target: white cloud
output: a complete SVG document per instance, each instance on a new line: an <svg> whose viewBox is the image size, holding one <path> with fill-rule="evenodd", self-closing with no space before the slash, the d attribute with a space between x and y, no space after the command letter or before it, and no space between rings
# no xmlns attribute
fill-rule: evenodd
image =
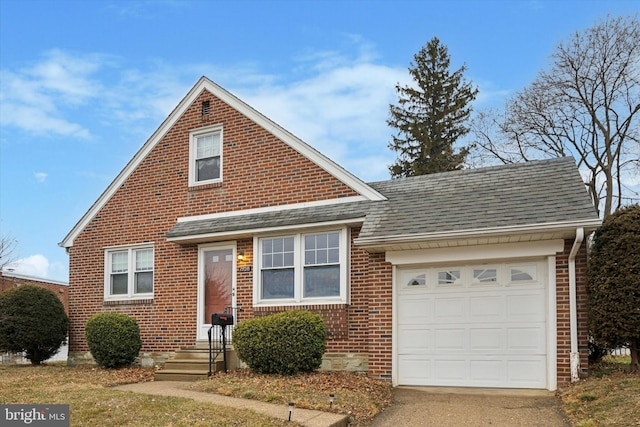
<svg viewBox="0 0 640 427"><path fill-rule="evenodd" d="M393 162L394 154L386 147L392 133L386 124L389 104L396 101L395 84L408 78L405 70L372 63L360 58L350 62L345 60L325 61L326 54L321 56L322 66L318 72L305 78L285 84L265 84L255 87L236 88L242 99L350 171L366 181L388 178L388 165ZM326 66L330 61L333 67Z"/></svg>
<svg viewBox="0 0 640 427"><path fill-rule="evenodd" d="M43 172L36 172L38 173L34 173L34 175L37 181L41 183L44 183L46 180L48 176L48 174Z"/></svg>
<svg viewBox="0 0 640 427"><path fill-rule="evenodd" d="M65 112L86 104L90 100L99 94L101 84L92 76L108 62L108 56L91 54L80 56L76 56L57 50L52 50L45 53L39 62L18 70L0 70L0 125L11 126L36 135L45 135L49 133L83 139L89 138L92 134L83 126L65 117Z"/></svg>
<svg viewBox="0 0 640 427"><path fill-rule="evenodd" d="M22 274L36 277L45 278L49 278L49 272L50 264L48 260L44 255L37 254L16 261L4 267L4 270L13 272L18 274Z"/></svg>
<svg viewBox="0 0 640 427"><path fill-rule="evenodd" d="M47 257L41 254L36 254L13 262L3 268L4 271L10 271L14 273L45 279L55 280L67 282L68 280L68 269L66 264L61 262L50 262Z"/></svg>
<svg viewBox="0 0 640 427"><path fill-rule="evenodd" d="M396 68L376 63L374 48L357 36L345 35L345 51L309 51L292 59L294 63L289 75L273 75L261 71L260 64L244 63L226 67L202 63L174 65L156 61L141 68L123 67L124 61L112 56L99 54L74 54L57 50L48 51L39 62L26 69L16 70L2 70L2 83L0 87L1 125L13 126L34 134L52 133L79 139L86 139L101 135L97 127L100 123L112 128L127 129L115 134L139 147L198 79L193 76L207 75L272 119L365 181L388 178L387 168L396 156L386 147L392 132L387 126L388 106L397 100L394 88L397 82L404 83L410 78L404 65Z"/></svg>

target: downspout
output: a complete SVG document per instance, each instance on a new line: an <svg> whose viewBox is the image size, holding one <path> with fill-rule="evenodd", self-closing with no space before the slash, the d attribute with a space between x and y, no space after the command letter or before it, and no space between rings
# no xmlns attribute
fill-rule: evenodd
<svg viewBox="0 0 640 427"><path fill-rule="evenodd" d="M580 361L580 356L578 348L577 317L577 307L576 274L575 259L584 238L584 229L581 227L576 229L576 236L568 259L569 269L569 286L570 308L570 333L571 347L570 360L571 382L575 382L579 380Z"/></svg>

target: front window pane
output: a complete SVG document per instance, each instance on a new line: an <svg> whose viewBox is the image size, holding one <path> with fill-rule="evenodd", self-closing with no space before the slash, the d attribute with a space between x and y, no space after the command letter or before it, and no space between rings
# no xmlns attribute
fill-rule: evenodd
<svg viewBox="0 0 640 427"><path fill-rule="evenodd" d="M144 250L139 250L135 252L136 256L136 271L148 271L153 269L153 251L150 249L146 249Z"/></svg>
<svg viewBox="0 0 640 427"><path fill-rule="evenodd" d="M196 140L197 150L197 159L220 156L220 134L216 133L199 137Z"/></svg>
<svg viewBox="0 0 640 427"><path fill-rule="evenodd" d="M216 179L220 178L220 157L212 157L210 158L201 159L196 161L197 171L197 181L202 181Z"/></svg>
<svg viewBox="0 0 640 427"><path fill-rule="evenodd" d="M279 269L275 270L262 270L262 299L290 299L294 297L294 269Z"/></svg>
<svg viewBox="0 0 640 427"><path fill-rule="evenodd" d="M112 295L118 295L127 294L127 290L128 274L124 273L125 274L112 274L111 277L110 289Z"/></svg>
<svg viewBox="0 0 640 427"><path fill-rule="evenodd" d="M304 259L305 265L318 265L334 263L339 263L339 232L331 232L333 233L328 233L312 235L306 235L304 240L305 244L305 252Z"/></svg>
<svg viewBox="0 0 640 427"><path fill-rule="evenodd" d="M135 274L134 293L149 293L153 292L153 272L139 272Z"/></svg>
<svg viewBox="0 0 640 427"><path fill-rule="evenodd" d="M323 266L321 267L306 267L304 270L304 290L303 295L305 298L312 297L327 297L340 296L340 266Z"/></svg>
<svg viewBox="0 0 640 427"><path fill-rule="evenodd" d="M125 250L125 252L118 252L112 253L111 258L111 273L120 273L128 271L128 254Z"/></svg>

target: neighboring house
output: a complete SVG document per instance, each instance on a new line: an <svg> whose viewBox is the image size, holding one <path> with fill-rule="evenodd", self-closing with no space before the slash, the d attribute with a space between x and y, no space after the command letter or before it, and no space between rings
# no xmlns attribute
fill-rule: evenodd
<svg viewBox="0 0 640 427"><path fill-rule="evenodd" d="M15 287L26 285L32 285L45 288L50 290L56 294L63 304L67 315L69 312L69 287L67 283L59 281L21 274L20 274L5 270L6 271L0 271L0 293Z"/></svg>
<svg viewBox="0 0 640 427"><path fill-rule="evenodd" d="M6 270L0 272L0 293L15 287L26 285L32 285L42 287L51 290L60 299L64 306L66 314L69 314L69 288L68 284L64 282L16 273ZM1 356L1 363L30 363L22 353L15 354L9 353L3 353ZM67 346L65 343L55 356L47 360L47 362L67 360Z"/></svg>
<svg viewBox="0 0 640 427"><path fill-rule="evenodd" d="M323 368L365 371L372 377L392 380L392 384L556 389L586 369L587 345L585 286L586 251L585 236L600 224L572 158L566 158L422 176L366 184L207 78L202 77L63 240L70 257L70 364L89 361L83 326L89 316L102 311L117 311L137 318L143 339L142 359L160 363L182 347L193 347L206 339L211 313L237 307L239 321L297 307L322 314L329 334Z"/></svg>

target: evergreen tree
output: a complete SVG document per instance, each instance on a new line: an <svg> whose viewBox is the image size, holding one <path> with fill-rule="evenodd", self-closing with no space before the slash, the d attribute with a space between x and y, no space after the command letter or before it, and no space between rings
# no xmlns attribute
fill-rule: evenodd
<svg viewBox="0 0 640 427"><path fill-rule="evenodd" d="M629 345L631 357L631 370L635 372L640 371L640 205L636 204L621 208L605 218L602 225L594 234L587 271L587 293L589 328L596 342L608 348Z"/></svg>
<svg viewBox="0 0 640 427"><path fill-rule="evenodd" d="M390 118L386 123L398 131L388 147L398 153L397 162L390 167L391 177L413 176L461 169L469 150L465 147L456 153L453 146L458 139L468 133L470 129L464 125L471 112L470 103L477 97L478 89L462 79L466 69L464 65L452 74L449 69L450 59L447 47L441 44L439 38L435 37L414 56L415 62L410 63L409 71L416 86L402 86L397 83L398 105L390 105Z"/></svg>

